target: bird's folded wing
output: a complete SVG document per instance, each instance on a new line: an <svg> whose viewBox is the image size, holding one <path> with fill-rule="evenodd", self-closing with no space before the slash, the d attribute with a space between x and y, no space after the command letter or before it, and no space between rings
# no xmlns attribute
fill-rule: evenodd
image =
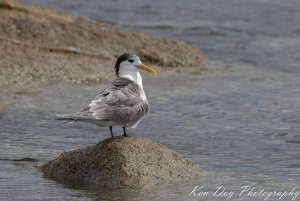
<svg viewBox="0 0 300 201"><path fill-rule="evenodd" d="M113 85L102 92L92 101L86 109L81 112L86 114L82 116L91 115L93 119L102 120L106 120L118 122L122 123L129 122L133 122L138 120L148 112L148 105L147 101L143 100L140 95L142 90L138 85L131 81L125 78L118 78L113 84Z"/></svg>

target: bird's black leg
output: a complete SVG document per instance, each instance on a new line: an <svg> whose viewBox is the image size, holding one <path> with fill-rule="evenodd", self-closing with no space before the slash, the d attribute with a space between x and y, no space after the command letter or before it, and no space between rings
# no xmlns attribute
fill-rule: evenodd
<svg viewBox="0 0 300 201"><path fill-rule="evenodd" d="M111 137L114 137L112 129L112 126L109 126L111 134Z"/></svg>
<svg viewBox="0 0 300 201"><path fill-rule="evenodd" d="M128 136L126 132L126 127L123 127L124 134L122 135L125 137L127 137Z"/></svg>

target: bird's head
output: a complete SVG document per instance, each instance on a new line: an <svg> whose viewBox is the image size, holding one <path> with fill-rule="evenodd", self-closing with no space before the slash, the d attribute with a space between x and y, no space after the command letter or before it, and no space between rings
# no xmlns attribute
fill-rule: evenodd
<svg viewBox="0 0 300 201"><path fill-rule="evenodd" d="M115 65L115 71L117 76L119 77L122 75L129 75L137 72L138 70L139 69L144 70L155 75L157 75L157 72L149 67L143 64L138 56L132 53L123 53L117 60L117 61Z"/></svg>

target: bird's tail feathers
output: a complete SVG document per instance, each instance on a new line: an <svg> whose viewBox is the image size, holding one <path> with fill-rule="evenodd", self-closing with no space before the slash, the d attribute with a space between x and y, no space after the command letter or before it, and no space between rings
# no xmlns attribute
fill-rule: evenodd
<svg viewBox="0 0 300 201"><path fill-rule="evenodd" d="M76 120L76 118L74 114L58 114L57 116L56 114L55 120Z"/></svg>

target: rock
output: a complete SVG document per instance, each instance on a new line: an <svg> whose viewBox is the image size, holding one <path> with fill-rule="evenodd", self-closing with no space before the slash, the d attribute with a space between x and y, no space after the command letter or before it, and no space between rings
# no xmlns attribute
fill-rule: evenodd
<svg viewBox="0 0 300 201"><path fill-rule="evenodd" d="M0 72L0 94L5 91L19 91L23 89L31 89L34 87L64 80L71 81L77 83L83 83L105 81L111 80L114 74L112 69L116 58L124 52L131 51L140 56L143 61L149 65L153 64L163 67L189 67L194 66L200 68L203 58L202 54L196 49L184 43L179 41L156 36L152 36L147 34L128 31L124 29L103 23L80 17L53 11L45 8L32 6L24 6L17 3L13 0L0 0L0 55L1 59Z"/></svg>
<svg viewBox="0 0 300 201"><path fill-rule="evenodd" d="M162 184L171 183L198 177L202 174L202 170L194 162L161 144L145 139L134 137L114 137L102 141L95 145L90 146L72 151L65 152L55 159L50 161L39 167L44 174L50 178L76 180L83 181L85 184L94 185L98 187L123 188L128 189L143 189L152 187L158 184Z"/></svg>
<svg viewBox="0 0 300 201"><path fill-rule="evenodd" d="M0 0L0 7L7 8L9 9L15 7L17 5L15 0Z"/></svg>

